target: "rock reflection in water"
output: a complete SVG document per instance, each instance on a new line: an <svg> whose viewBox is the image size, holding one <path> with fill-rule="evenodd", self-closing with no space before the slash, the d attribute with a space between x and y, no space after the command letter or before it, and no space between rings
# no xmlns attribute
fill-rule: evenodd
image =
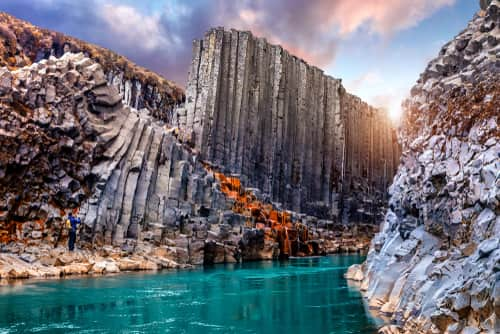
<svg viewBox="0 0 500 334"><path fill-rule="evenodd" d="M295 259L282 262L257 262L229 265L220 265L188 271L168 272L156 274L130 274L111 277L75 279L39 282L27 281L22 285L5 285L0 287L0 332L11 333L34 331L45 333L64 332L92 332L107 333L134 332L211 333L268 333L286 332L290 334L310 332L321 333L376 333L376 327L373 320L365 310L361 296L357 290L348 286L343 275L349 265L364 260L358 255Z"/></svg>

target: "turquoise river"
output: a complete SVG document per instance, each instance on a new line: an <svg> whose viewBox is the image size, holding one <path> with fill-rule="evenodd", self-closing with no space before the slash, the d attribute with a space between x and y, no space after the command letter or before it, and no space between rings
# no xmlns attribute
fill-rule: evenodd
<svg viewBox="0 0 500 334"><path fill-rule="evenodd" d="M171 271L156 273L134 273L111 276L39 281L20 281L0 286L0 333L220 333L262 333L285 334L305 333L310 334L333 333L376 333L376 323L367 312L361 294L354 288L349 286L343 276L349 265L361 262L363 257L355 255L339 255L326 257L297 259L281 262L257 262L180 271Z"/></svg>

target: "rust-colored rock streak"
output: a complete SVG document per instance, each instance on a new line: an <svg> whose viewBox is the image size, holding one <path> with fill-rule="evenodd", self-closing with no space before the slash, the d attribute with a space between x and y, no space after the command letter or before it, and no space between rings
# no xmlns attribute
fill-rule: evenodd
<svg viewBox="0 0 500 334"><path fill-rule="evenodd" d="M260 229L264 230L266 239L271 239L279 243L280 257L315 255L314 249L311 243L309 243L310 237L307 226L298 221L293 221L291 214L285 211L275 209L272 204L267 204L258 199L252 190L248 190L243 187L239 178L235 176L228 176L222 173L214 172L214 176L220 184L221 191L228 197L234 200L234 204L232 210L236 213L246 217L246 223L247 227Z"/></svg>

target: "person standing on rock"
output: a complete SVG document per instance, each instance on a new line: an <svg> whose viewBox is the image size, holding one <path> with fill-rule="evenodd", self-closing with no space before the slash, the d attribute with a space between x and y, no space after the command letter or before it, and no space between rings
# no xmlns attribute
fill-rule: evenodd
<svg viewBox="0 0 500 334"><path fill-rule="evenodd" d="M68 218L66 222L66 226L68 229L68 234L69 236L68 241L68 245L69 251L73 251L76 239L77 225L81 223L80 218L75 218L71 212L68 214Z"/></svg>

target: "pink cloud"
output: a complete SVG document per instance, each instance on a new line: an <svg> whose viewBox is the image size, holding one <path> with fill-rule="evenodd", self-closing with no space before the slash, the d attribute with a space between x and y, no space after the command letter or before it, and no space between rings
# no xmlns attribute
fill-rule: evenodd
<svg viewBox="0 0 500 334"><path fill-rule="evenodd" d="M250 30L257 36L265 37L273 43L281 44L294 54L317 66L323 67L333 62L338 45L341 40L362 27L366 27L369 32L383 36L389 36L395 32L414 26L443 7L452 5L457 0L372 0L366 1L342 0L327 0L307 1L303 0L249 1L233 2L218 0L217 7L220 15L215 18L215 22L219 25L239 29Z"/></svg>
<svg viewBox="0 0 500 334"><path fill-rule="evenodd" d="M352 32L359 28L362 24L367 24L371 32L377 33L383 35L390 34L396 31L408 28L414 26L424 19L431 15L440 8L454 4L456 0L375 0L359 2L348 0L336 1L329 17L329 23L338 25L340 34L344 35Z"/></svg>
<svg viewBox="0 0 500 334"><path fill-rule="evenodd" d="M153 10L146 10L131 0L122 5L114 0L62 1L48 0L38 3L28 0L2 0L2 5L22 17L34 17L36 23L80 37L112 49L180 83L184 83L191 58L191 40L202 37L210 27L221 26L252 31L257 36L266 38L273 43L280 44L287 50L311 64L324 68L333 64L336 52L346 38L362 28L364 32L387 36L417 24L443 7L451 5L457 0L368 0L362 1L346 0L217 0L165 1Z"/></svg>

